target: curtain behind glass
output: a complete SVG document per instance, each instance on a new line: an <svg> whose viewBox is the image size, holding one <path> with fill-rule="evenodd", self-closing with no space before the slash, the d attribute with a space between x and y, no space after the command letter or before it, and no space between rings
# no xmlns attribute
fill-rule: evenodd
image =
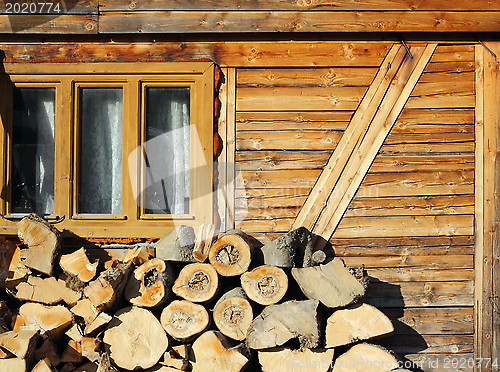
<svg viewBox="0 0 500 372"><path fill-rule="evenodd" d="M122 210L122 101L123 92L121 88L81 88L80 117L80 133L81 137L80 150L79 212L90 214L120 214Z"/></svg>
<svg viewBox="0 0 500 372"><path fill-rule="evenodd" d="M30 213L34 212L40 215L54 214L54 132L55 110L55 88L14 88L13 105L12 163L12 203L11 212L16 213Z"/></svg>
<svg viewBox="0 0 500 372"><path fill-rule="evenodd" d="M190 181L190 88L148 87L146 91L146 141L145 145L146 159L146 184L145 203L146 213L165 214L189 214Z"/></svg>

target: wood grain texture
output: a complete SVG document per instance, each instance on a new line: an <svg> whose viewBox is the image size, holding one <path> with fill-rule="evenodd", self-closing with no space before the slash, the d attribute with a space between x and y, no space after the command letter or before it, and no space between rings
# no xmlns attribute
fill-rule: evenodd
<svg viewBox="0 0 500 372"><path fill-rule="evenodd" d="M42 7L39 5L37 9L41 12L38 13L46 13L50 9L52 15L73 14L98 14L98 0L63 0L65 1L53 2L53 6L49 8L49 4ZM4 5L0 10L0 14L7 14L7 9ZM59 4L59 8L56 8L56 4ZM25 14L30 14L28 13L22 13Z"/></svg>
<svg viewBox="0 0 500 372"><path fill-rule="evenodd" d="M0 33L54 34L98 34L98 15L77 14L51 15L42 14L36 15L18 15L20 14L10 15L0 14Z"/></svg>

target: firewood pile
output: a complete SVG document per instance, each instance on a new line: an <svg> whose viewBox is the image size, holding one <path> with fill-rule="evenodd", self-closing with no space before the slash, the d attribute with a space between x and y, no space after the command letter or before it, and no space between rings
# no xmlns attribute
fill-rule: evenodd
<svg viewBox="0 0 500 372"><path fill-rule="evenodd" d="M238 229L218 235L212 225L203 225L197 229L181 225L155 243L154 249L134 245L119 257L104 262L95 258L89 248L65 249L57 229L35 214L22 219L17 226L21 245L0 238L0 281L4 289L0 303L0 371L70 372L159 371L227 372L248 371L278 372L283 371L337 372L366 371L402 371L394 354L373 343L373 339L393 333L394 329L390 320L378 309L361 301L369 284L364 269L347 269L342 260L320 250L314 251L314 237L306 228L298 228L264 245Z"/></svg>

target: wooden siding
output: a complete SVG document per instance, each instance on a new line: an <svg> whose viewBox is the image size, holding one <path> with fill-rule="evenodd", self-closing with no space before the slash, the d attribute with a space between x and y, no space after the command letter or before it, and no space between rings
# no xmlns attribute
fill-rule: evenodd
<svg viewBox="0 0 500 372"><path fill-rule="evenodd" d="M355 267L364 264L372 282L367 302L382 308L393 320L399 333L380 342L428 371L444 371L443 362L448 358L470 358L474 350L474 234L475 134L474 47L470 45L439 45L425 69L402 112L378 153L331 241L336 254ZM331 105L333 95L339 106L355 101L360 102L379 68L359 66L359 76L356 69L333 65L322 68L298 68L237 69L236 90L236 160L242 171L245 189L236 190L239 222L236 227L252 232L265 242L290 229L300 209L352 117L356 107L343 107L339 109ZM312 107L304 102L314 102ZM435 325L427 327L428 321Z"/></svg>

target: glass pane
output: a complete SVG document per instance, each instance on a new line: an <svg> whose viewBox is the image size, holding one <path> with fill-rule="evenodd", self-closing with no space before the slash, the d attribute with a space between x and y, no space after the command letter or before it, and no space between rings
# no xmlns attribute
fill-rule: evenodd
<svg viewBox="0 0 500 372"><path fill-rule="evenodd" d="M145 203L146 213L157 214L189 214L190 182L190 89L188 88L148 87L146 91L146 140L145 147L147 168L146 173Z"/></svg>
<svg viewBox="0 0 500 372"><path fill-rule="evenodd" d="M55 88L15 88L13 94L13 122L12 145L12 202L11 213L36 213L40 215L48 215L54 213L54 132L55 110Z"/></svg>
<svg viewBox="0 0 500 372"><path fill-rule="evenodd" d="M86 214L120 214L122 210L122 104L123 93L121 88L81 88L80 104L80 174L79 197L79 212Z"/></svg>

